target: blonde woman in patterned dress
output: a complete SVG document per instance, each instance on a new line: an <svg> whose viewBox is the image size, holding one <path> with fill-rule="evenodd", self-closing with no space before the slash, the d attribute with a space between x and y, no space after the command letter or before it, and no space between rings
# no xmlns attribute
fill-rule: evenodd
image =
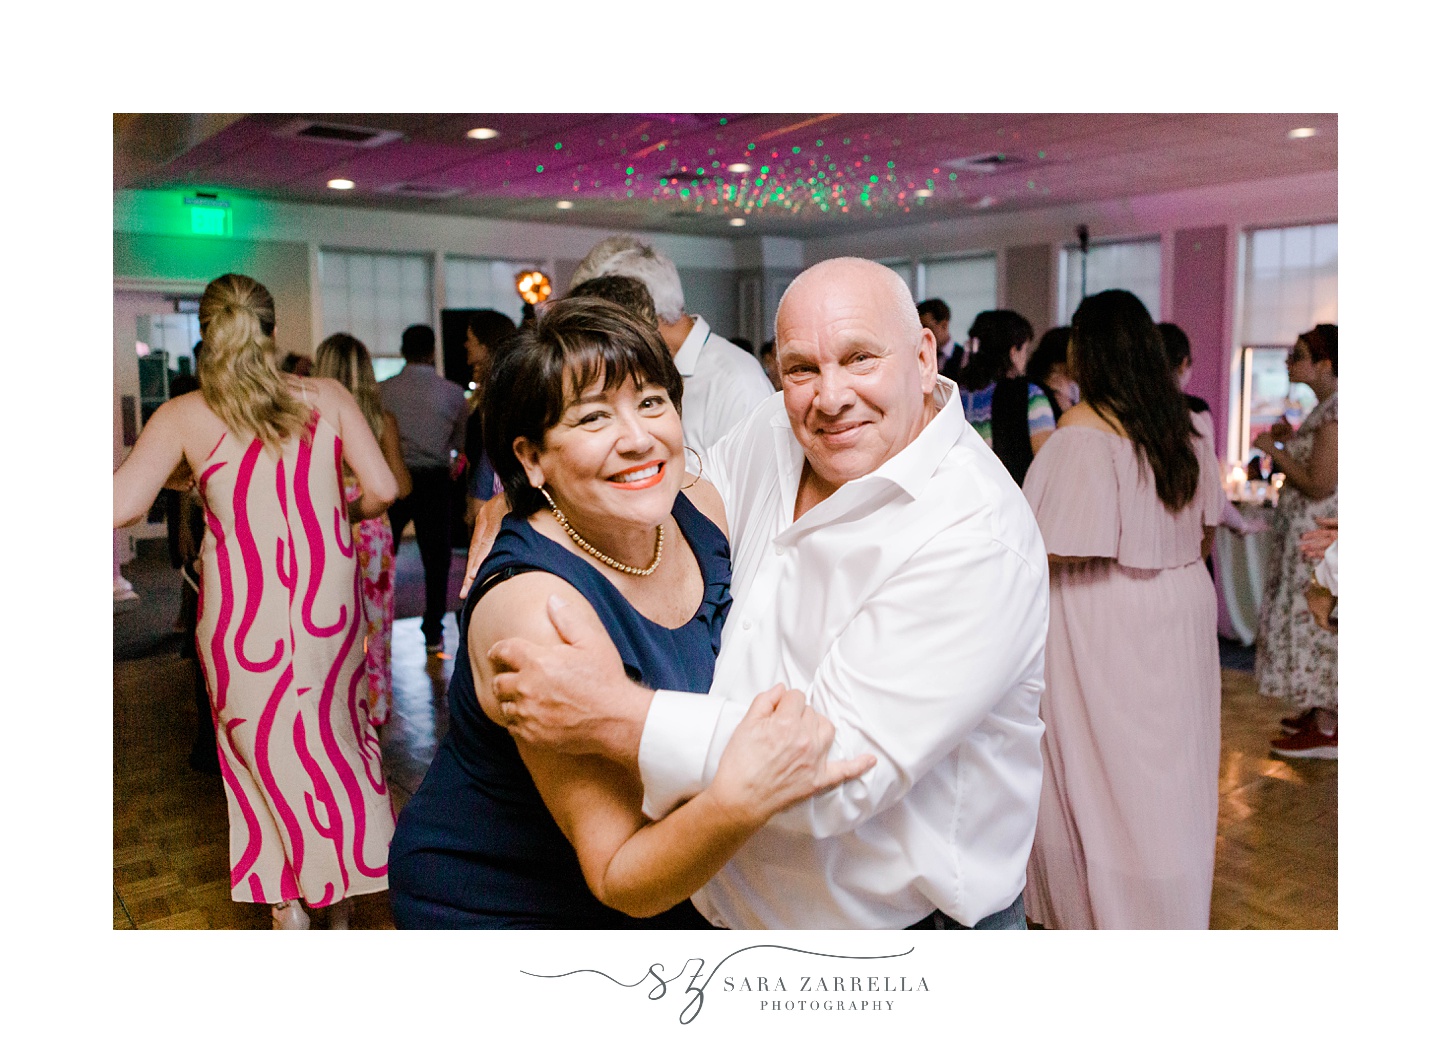
<svg viewBox="0 0 1451 1043"><path fill-rule="evenodd" d="M1317 625L1303 595L1313 579L1313 565L1302 558L1299 539L1319 526L1318 519L1338 516L1338 326L1322 323L1298 338L1286 361L1290 381L1308 385L1319 402L1297 431L1283 419L1256 439L1253 445L1272 459L1274 470L1286 475L1274 518L1272 555L1269 561L1257 635L1256 660L1257 684L1263 695L1287 700L1298 714L1282 722L1288 734L1271 742L1272 751L1286 757L1338 758L1338 635Z"/></svg>
<svg viewBox="0 0 1451 1043"><path fill-rule="evenodd" d="M346 927L349 896L385 890L394 819L375 730L368 720L361 611L351 530L343 492L344 464L360 483L359 513L369 518L381 514L397 495L397 484L361 410L338 382L283 374L277 364L274 303L265 286L233 273L209 283L200 304L203 353L199 390L170 400L156 411L113 480L113 523L117 528L139 521L163 485L194 475L206 510L197 645L211 703L229 812L232 898L272 905L274 928L298 929L310 926L303 904L329 910L331 927Z"/></svg>
<svg viewBox="0 0 1451 1043"><path fill-rule="evenodd" d="M391 632L395 615L395 553L390 522L386 517L364 518L357 511L362 489L354 475L345 473L345 493L353 526L361 600L366 623L365 658L367 671L369 719L375 728L381 728L391 713ZM402 456L401 442L396 418L382 407L368 349L357 338L345 333L335 333L323 341L316 350L315 375L336 380L351 392L382 450L398 486L399 498L409 495L413 483Z"/></svg>

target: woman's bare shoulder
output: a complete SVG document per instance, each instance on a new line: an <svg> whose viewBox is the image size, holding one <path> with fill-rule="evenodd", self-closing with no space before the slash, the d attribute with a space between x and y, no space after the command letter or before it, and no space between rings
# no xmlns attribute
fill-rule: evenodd
<svg viewBox="0 0 1451 1043"><path fill-rule="evenodd" d="M495 642L509 638L520 638L542 644L558 644L561 640L547 614L547 604L550 596L558 596L573 607L582 608L595 623L603 629L593 608L581 593L564 579L549 572L536 570L521 573L498 583L482 596L470 618L469 639L471 651L482 641L484 651Z"/></svg>
<svg viewBox="0 0 1451 1043"><path fill-rule="evenodd" d="M548 614L548 601L553 595L561 598L579 614L581 610L593 625L604 631L593 608L579 591L562 578L544 571L528 571L499 582L481 597L470 618L468 633L468 645L475 682L475 693L481 707L490 718L501 724L491 684L493 672L487 653L497 642L515 638L546 646L558 645L562 641Z"/></svg>
<svg viewBox="0 0 1451 1043"><path fill-rule="evenodd" d="M701 477L696 481L683 486L682 490L694 507L707 517L725 534L729 536L723 499L714 485L707 479Z"/></svg>
<svg viewBox="0 0 1451 1043"><path fill-rule="evenodd" d="M1057 425L1059 429L1067 427L1082 427L1102 431L1122 437L1123 433L1116 425L1101 415L1085 402L1080 402L1062 413Z"/></svg>

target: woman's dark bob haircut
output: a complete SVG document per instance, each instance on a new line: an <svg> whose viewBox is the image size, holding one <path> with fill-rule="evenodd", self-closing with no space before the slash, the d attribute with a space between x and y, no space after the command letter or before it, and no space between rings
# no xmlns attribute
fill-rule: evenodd
<svg viewBox="0 0 1451 1043"><path fill-rule="evenodd" d="M513 447L519 436L542 448L545 433L558 422L570 404L602 377L606 391L613 392L629 378L637 388L652 385L663 388L679 413L684 383L657 329L648 327L621 306L597 298L565 298L550 305L534 325L521 330L495 358L485 398L484 426L485 448L514 511L526 516L546 506L541 493L532 487Z"/></svg>

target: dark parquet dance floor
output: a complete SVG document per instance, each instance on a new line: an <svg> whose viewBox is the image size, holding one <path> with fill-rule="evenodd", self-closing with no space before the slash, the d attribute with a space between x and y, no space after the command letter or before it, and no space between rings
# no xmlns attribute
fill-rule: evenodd
<svg viewBox="0 0 1451 1043"><path fill-rule="evenodd" d="M232 902L229 897L226 804L219 777L191 770L187 762L195 721L190 687L192 663L177 653L181 641L170 631L177 612L177 579L156 547L144 544L139 559L122 569L142 596L116 612L114 680L113 900L115 929L251 929L271 926L266 907ZM1287 761L1269 756L1268 743L1285 708L1256 694L1243 650L1227 649L1225 656L1219 826L1211 927L1223 929L1335 929L1338 924L1338 764L1333 761ZM396 809L401 807L417 787L447 723L443 696L454 661L426 657L417 618L404 618L394 629L395 705L382 736L384 759ZM392 929L386 893L359 897L352 918L353 929ZM400 554L399 585L419 583L416 548L406 540ZM445 649L452 654L458 635L448 620ZM451 589L456 590L464 558L457 552Z"/></svg>

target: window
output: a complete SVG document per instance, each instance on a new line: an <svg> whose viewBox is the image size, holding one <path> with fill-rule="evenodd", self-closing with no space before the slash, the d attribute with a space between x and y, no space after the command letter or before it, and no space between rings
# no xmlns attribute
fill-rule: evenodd
<svg viewBox="0 0 1451 1043"><path fill-rule="evenodd" d="M1231 385L1230 459L1243 462L1251 455L1253 439L1283 415L1296 425L1316 405L1313 393L1306 386L1289 384L1285 360L1298 335L1319 323L1336 323L1338 316L1338 224L1329 224L1261 229L1248 232L1242 240L1242 320Z"/></svg>
<svg viewBox="0 0 1451 1043"><path fill-rule="evenodd" d="M994 254L973 257L924 261L924 299L941 298L951 310L949 333L954 341L965 344L968 339L967 332L979 312L997 309L997 262Z"/></svg>
<svg viewBox="0 0 1451 1043"><path fill-rule="evenodd" d="M1058 320L1060 325L1068 325L1082 297L1110 289L1123 289L1132 292L1140 299L1156 322L1160 320L1161 270L1161 242L1156 239L1090 245L1087 253L1085 290L1084 254L1077 246L1061 248L1059 256L1059 280Z"/></svg>
<svg viewBox="0 0 1451 1043"><path fill-rule="evenodd" d="M324 250L319 254L324 336L346 331L363 342L374 357L376 373L381 380L402 368L399 357L403 329L414 324L434 325L434 313L431 288L431 260L420 256Z"/></svg>
<svg viewBox="0 0 1451 1043"><path fill-rule="evenodd" d="M534 261L512 261L449 257L444 263L446 307L450 309L493 309L511 318L517 323L522 317L522 301L516 287L516 276L521 271L543 268L542 264ZM556 296L563 288L555 287Z"/></svg>

